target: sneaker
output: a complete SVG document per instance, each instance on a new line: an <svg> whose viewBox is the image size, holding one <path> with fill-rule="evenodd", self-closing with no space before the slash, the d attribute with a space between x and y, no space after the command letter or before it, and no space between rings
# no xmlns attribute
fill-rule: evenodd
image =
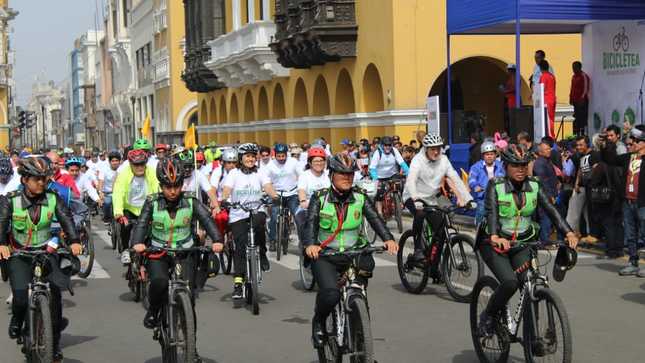
<svg viewBox="0 0 645 363"><path fill-rule="evenodd" d="M240 282L236 282L234 285L234 287L232 297L234 300L243 299L244 297L244 284Z"/></svg>
<svg viewBox="0 0 645 363"><path fill-rule="evenodd" d="M314 317L312 321L312 341L314 348L318 349L322 347L324 343L324 338L323 323L318 318Z"/></svg>
<svg viewBox="0 0 645 363"><path fill-rule="evenodd" d="M153 312L152 310L148 310L144 318L143 323L144 327L148 329L154 329L157 325L157 312Z"/></svg>
<svg viewBox="0 0 645 363"><path fill-rule="evenodd" d="M640 270L637 264L629 263L628 265L619 270L619 272L618 272L620 276L632 276L637 274Z"/></svg>
<svg viewBox="0 0 645 363"><path fill-rule="evenodd" d="M636 276L643 278L645 278L645 268L639 268L638 273L637 271Z"/></svg>
<svg viewBox="0 0 645 363"><path fill-rule="evenodd" d="M124 250L121 255L121 263L125 265L127 265L131 263L131 258L130 253L128 250Z"/></svg>
<svg viewBox="0 0 645 363"><path fill-rule="evenodd" d="M276 250L276 242L274 241L270 241L269 244L269 251L271 252L275 252Z"/></svg>
<svg viewBox="0 0 645 363"><path fill-rule="evenodd" d="M267 256L265 255L267 254L261 254L260 257L260 263L262 271L266 272L270 271L271 266Z"/></svg>
<svg viewBox="0 0 645 363"><path fill-rule="evenodd" d="M9 336L11 339L15 339L19 338L21 334L21 330L23 322L18 320L15 315L12 315L9 326L8 331Z"/></svg>
<svg viewBox="0 0 645 363"><path fill-rule="evenodd" d="M59 346L54 349L53 360L54 363L62 362L64 358L62 351Z"/></svg>
<svg viewBox="0 0 645 363"><path fill-rule="evenodd" d="M13 296L11 292L8 297L5 301L7 305L11 305L12 303Z"/></svg>

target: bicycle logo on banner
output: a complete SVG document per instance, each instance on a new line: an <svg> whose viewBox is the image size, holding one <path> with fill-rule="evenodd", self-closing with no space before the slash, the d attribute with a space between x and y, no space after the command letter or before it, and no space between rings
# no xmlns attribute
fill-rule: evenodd
<svg viewBox="0 0 645 363"><path fill-rule="evenodd" d="M623 52L627 52L629 48L630 43L629 42L629 38L626 34L626 32L625 27L621 27L621 32L620 32L613 37L612 45L614 51L618 51L622 48Z"/></svg>

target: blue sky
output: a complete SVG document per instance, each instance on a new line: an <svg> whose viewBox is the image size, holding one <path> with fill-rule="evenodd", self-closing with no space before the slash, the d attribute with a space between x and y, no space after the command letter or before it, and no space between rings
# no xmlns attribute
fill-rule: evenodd
<svg viewBox="0 0 645 363"><path fill-rule="evenodd" d="M97 4L100 18L103 0L9 0L9 6L20 13L10 25L13 29L10 40L15 53L14 77L16 84L16 104L21 106L26 104L31 94L31 87L36 77L44 72L46 78L58 83L68 77L67 57L73 46L74 40L86 31L95 28L95 17Z"/></svg>

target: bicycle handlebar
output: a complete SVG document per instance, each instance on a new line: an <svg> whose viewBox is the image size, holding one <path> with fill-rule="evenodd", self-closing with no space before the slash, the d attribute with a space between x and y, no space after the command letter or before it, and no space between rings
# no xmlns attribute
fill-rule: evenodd
<svg viewBox="0 0 645 363"><path fill-rule="evenodd" d="M11 254L11 256L20 256L33 257L46 254L72 255L68 249L60 247L55 252L51 253L44 249L32 249L28 250L24 249L14 250Z"/></svg>
<svg viewBox="0 0 645 363"><path fill-rule="evenodd" d="M466 206L461 207L456 205L451 205L447 207L441 207L437 205L430 205L422 200L415 200L424 204L424 211L429 212L435 211L439 211L448 214L452 213L460 209L464 209L473 210L477 208L477 204L473 201L468 202Z"/></svg>
<svg viewBox="0 0 645 363"><path fill-rule="evenodd" d="M236 208L241 209L246 212L251 212L256 210L263 206L272 205L272 202L268 201L263 198L264 199L262 199L258 201L248 201L244 203L237 202L233 203L228 203L226 204L232 208Z"/></svg>
<svg viewBox="0 0 645 363"><path fill-rule="evenodd" d="M385 247L382 246L378 247L368 247L360 250L338 251L321 251L318 255L322 257L329 256L352 256L365 255L375 253L382 253L386 251Z"/></svg>
<svg viewBox="0 0 645 363"><path fill-rule="evenodd" d="M178 253L197 252L197 251L202 252L206 252L210 251L210 248L203 246L199 246L197 247L180 248L160 247L148 247L142 252L146 253L150 253L154 254L164 252ZM133 249L130 249L131 252L137 252Z"/></svg>

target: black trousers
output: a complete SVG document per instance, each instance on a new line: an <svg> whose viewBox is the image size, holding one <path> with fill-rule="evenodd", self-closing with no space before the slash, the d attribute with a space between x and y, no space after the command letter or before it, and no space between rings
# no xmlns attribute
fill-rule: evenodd
<svg viewBox="0 0 645 363"><path fill-rule="evenodd" d="M624 233L622 221L622 210L620 210L617 204L612 202L613 203L605 205L593 204L592 208L595 212L589 216L597 229L597 235L600 239L601 235L608 246L606 252L609 255L619 255L623 253L623 245Z"/></svg>
<svg viewBox="0 0 645 363"><path fill-rule="evenodd" d="M433 233L432 236L433 243L438 241L443 242L443 223L444 219L442 213L438 212L427 213L423 210L417 210L412 199L411 198L405 201L404 205L410 212L414 216L413 221L413 232L415 236L414 242L415 246L415 250L423 250L424 246L422 244L421 236L424 218L427 219L430 224Z"/></svg>
<svg viewBox="0 0 645 363"><path fill-rule="evenodd" d="M344 272L350 265L352 261L350 257L344 256L331 256L327 257L322 257L314 261L312 265L313 274L319 286L319 289L316 298L315 314L317 319L323 320L331 313L338 302L340 298L340 290L337 283L340 273ZM372 255L358 256L358 269L359 281L366 285L367 279L371 276L375 266L375 262Z"/></svg>
<svg viewBox="0 0 645 363"><path fill-rule="evenodd" d="M234 263L234 277L245 277L246 273L246 247L248 243L249 222L249 218L233 222L230 226L235 244ZM266 255L266 215L263 213L259 213L254 217L253 226L255 244L259 246L261 254Z"/></svg>
<svg viewBox="0 0 645 363"><path fill-rule="evenodd" d="M170 274L171 260L169 257L165 256L159 259L149 259L146 266L150 282L149 289L149 297L150 307L152 311L156 311L167 301L168 293L168 286ZM192 256L182 260L182 269L184 273L184 277L189 283L192 292L196 290L194 285L195 279L195 268L194 257ZM194 305L194 293L191 293L191 299Z"/></svg>
<svg viewBox="0 0 645 363"><path fill-rule="evenodd" d="M130 238L132 230L139 216L136 216L132 213L130 211L124 210L124 215L128 220L128 226L121 225L121 244L118 248L119 253L126 249L130 247Z"/></svg>
<svg viewBox="0 0 645 363"><path fill-rule="evenodd" d="M29 285L32 280L32 272L33 274L31 259L27 257L11 257L8 262L10 283L13 296L12 305L12 313L19 321L25 321L29 302L28 298ZM53 326L54 344L55 348L59 346L62 315L62 301L61 290L54 284L50 282L50 300L51 314ZM58 263L53 255L50 259L52 263Z"/></svg>
<svg viewBox="0 0 645 363"><path fill-rule="evenodd" d="M589 104L588 99L579 103L574 103L573 108L574 106L574 112L573 117L574 115L573 131L575 135L583 135L588 122L588 112Z"/></svg>
<svg viewBox="0 0 645 363"><path fill-rule="evenodd" d="M479 244L479 249L481 256L500 284L489 301L486 312L493 315L499 312L507 303L521 285L521 280L525 277L526 271L524 271L518 276L515 271L530 260L530 251L528 247L513 247L505 254L501 254L497 253L486 239Z"/></svg>

